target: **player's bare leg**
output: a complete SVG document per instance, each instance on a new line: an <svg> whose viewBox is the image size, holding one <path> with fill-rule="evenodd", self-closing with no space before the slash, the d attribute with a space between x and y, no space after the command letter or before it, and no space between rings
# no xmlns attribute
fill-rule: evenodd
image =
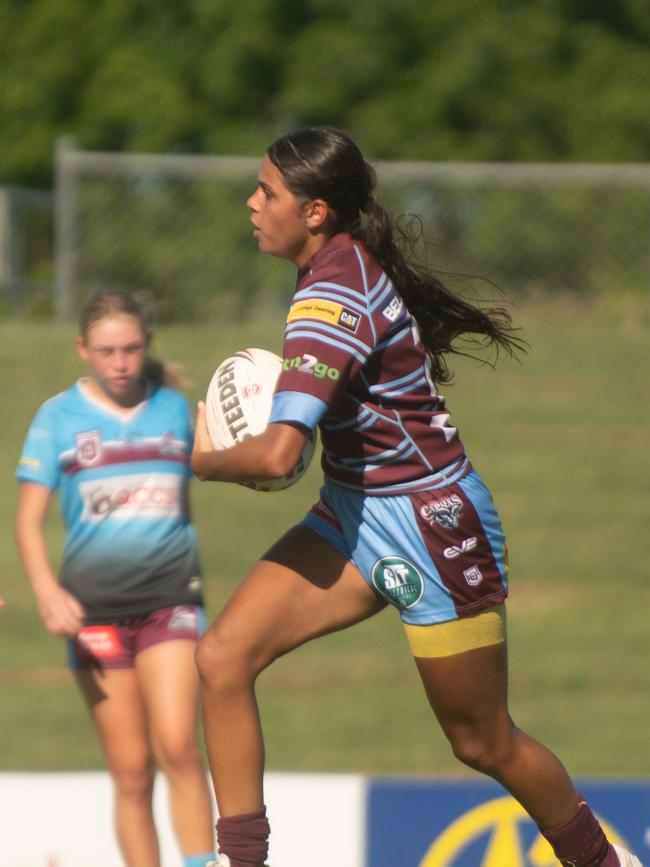
<svg viewBox="0 0 650 867"><path fill-rule="evenodd" d="M202 764L197 738L198 696L199 687L194 660L195 642L186 640L161 642L136 655L136 668L148 718L150 739L157 762L169 782L172 819L180 849L185 856L208 855L214 851L211 804L206 774Z"/></svg>
<svg viewBox="0 0 650 867"><path fill-rule="evenodd" d="M574 852L585 855L575 859L575 865L618 865L618 859L588 807L581 799L563 765L551 751L516 727L509 715L507 701L507 645L502 643L446 657L430 659L416 658L416 663L431 705L457 757L467 765L496 779L517 799L553 845L558 855L565 853L564 863L574 863Z"/></svg>
<svg viewBox="0 0 650 867"><path fill-rule="evenodd" d="M262 824L264 747L254 688L257 675L275 659L311 639L344 628L369 617L386 606L368 586L355 567L324 539L306 528L298 527L289 531L249 573L199 645L197 659L202 680L204 729L220 817L246 816ZM219 835L221 841L223 818L220 818Z"/></svg>
<svg viewBox="0 0 650 867"><path fill-rule="evenodd" d="M145 710L136 673L133 669L116 669L103 672L84 670L76 673L76 678L88 704L115 788L115 820L118 843L128 867L160 867L159 850L152 812L152 791L155 771L149 745Z"/></svg>

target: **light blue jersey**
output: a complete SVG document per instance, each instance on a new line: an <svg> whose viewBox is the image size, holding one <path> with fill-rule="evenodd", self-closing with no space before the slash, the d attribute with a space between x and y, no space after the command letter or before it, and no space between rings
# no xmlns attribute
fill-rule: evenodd
<svg viewBox="0 0 650 867"><path fill-rule="evenodd" d="M16 476L20 481L40 484L59 492L61 512L67 530L60 578L62 583L84 606L88 623L108 622L142 615L171 605L202 602L200 571L196 541L187 510L187 488L190 475L189 460L193 439L188 404L181 395L165 387L153 388L146 400L127 413L114 411L93 399L81 380L66 391L45 402L38 411L27 433Z"/></svg>

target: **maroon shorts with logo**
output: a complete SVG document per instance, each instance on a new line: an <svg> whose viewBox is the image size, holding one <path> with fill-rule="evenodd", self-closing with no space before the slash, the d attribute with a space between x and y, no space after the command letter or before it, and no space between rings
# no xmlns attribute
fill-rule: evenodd
<svg viewBox="0 0 650 867"><path fill-rule="evenodd" d="M143 616L128 619L111 624L85 626L74 639L68 639L68 663L73 670L94 669L126 669L134 667L136 654L158 643L176 640L188 640L197 642L205 629L205 614L201 605L187 604L160 609Z"/></svg>

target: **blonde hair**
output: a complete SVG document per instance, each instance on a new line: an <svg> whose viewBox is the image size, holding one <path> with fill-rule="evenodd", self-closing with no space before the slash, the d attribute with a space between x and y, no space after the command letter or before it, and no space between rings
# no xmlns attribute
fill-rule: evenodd
<svg viewBox="0 0 650 867"><path fill-rule="evenodd" d="M150 305L136 295L119 290L103 290L92 295L83 306L80 316L79 325L79 334L85 341L93 325L101 320L121 315L131 316L137 321L144 333L151 333L150 323L151 317L147 309ZM143 372L147 381L157 386L165 386L179 390L191 387L191 383L184 375L182 365L174 362L166 362L148 355Z"/></svg>

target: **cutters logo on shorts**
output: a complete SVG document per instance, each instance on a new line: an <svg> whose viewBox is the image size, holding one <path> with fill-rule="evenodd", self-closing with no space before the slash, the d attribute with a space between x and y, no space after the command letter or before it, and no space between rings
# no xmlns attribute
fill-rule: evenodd
<svg viewBox="0 0 650 867"><path fill-rule="evenodd" d="M379 593L399 608L411 608L419 601L423 594L424 584L422 576L417 568L407 560L398 556L386 556L376 561L372 569L372 581Z"/></svg>
<svg viewBox="0 0 650 867"><path fill-rule="evenodd" d="M420 515L430 524L436 523L445 529L454 529L458 527L459 520L462 515L463 501L458 495L453 494L448 497L427 503L420 507Z"/></svg>
<svg viewBox="0 0 650 867"><path fill-rule="evenodd" d="M84 504L81 521L94 522L102 521L109 517L124 519L136 517L177 517L180 513L180 476L170 473L151 473L126 475L81 483L78 488Z"/></svg>

